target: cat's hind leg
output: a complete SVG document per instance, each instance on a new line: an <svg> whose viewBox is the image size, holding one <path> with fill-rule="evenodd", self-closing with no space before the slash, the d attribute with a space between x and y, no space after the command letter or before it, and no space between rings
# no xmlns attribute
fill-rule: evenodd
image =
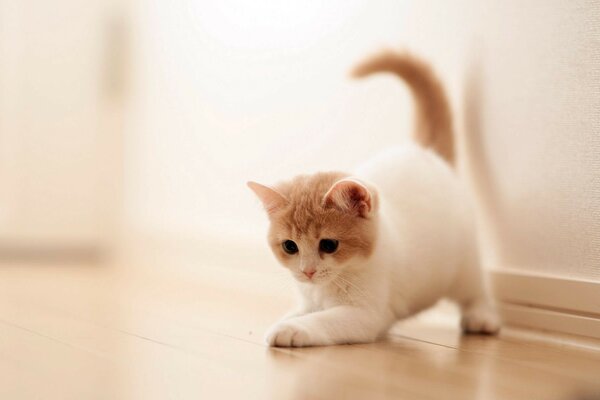
<svg viewBox="0 0 600 400"><path fill-rule="evenodd" d="M464 265L457 272L454 284L451 290L449 297L459 304L461 312L461 327L465 333L495 334L499 332L501 326L501 322L496 310L479 264L478 257L474 256Z"/></svg>
<svg viewBox="0 0 600 400"><path fill-rule="evenodd" d="M461 327L465 333L497 334L499 331L501 326L500 319L492 303L488 300L479 299L469 303L461 304L461 310L462 314L461 321Z"/></svg>

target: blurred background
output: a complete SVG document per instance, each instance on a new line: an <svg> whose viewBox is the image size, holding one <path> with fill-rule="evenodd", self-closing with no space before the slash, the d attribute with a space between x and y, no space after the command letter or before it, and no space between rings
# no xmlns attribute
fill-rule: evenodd
<svg viewBox="0 0 600 400"><path fill-rule="evenodd" d="M0 399L87 399L266 398L281 399L346 398L571 399L598 384L600 323L600 4L598 0L379 0L278 1L272 0L0 0ZM447 87L457 126L459 173L473 196L479 222L484 265L506 326L499 337L461 336L455 311L446 305L395 326L384 341L367 345L288 350L266 350L262 333L290 308L293 281L274 259L265 241L267 219L260 204L244 183L249 179L268 184L300 174L324 170L349 170L385 148L409 140L413 122L413 105L407 89L393 77L381 76L353 82L347 74L357 62L383 49L408 49L431 63Z"/></svg>
<svg viewBox="0 0 600 400"><path fill-rule="evenodd" d="M412 127L413 107L407 90L392 77L382 76L359 82L348 79L348 71L358 61L382 48L409 49L432 63L449 90L459 135L461 173L477 200L486 267L492 269L499 296L519 307L532 303L563 310L600 314L599 303L556 300L547 293L531 298L542 279L561 289L566 282L585 283L586 293L597 293L600 275L600 7L596 1L399 1L333 0L325 2L288 1L116 0L0 0L0 259L5 260L114 260L125 254L183 260L188 270L200 274L204 264L271 270L276 268L264 241L267 222L260 205L244 184L250 179L268 184L302 173L333 169L348 170L386 147L407 141ZM509 318L519 319L517 310L507 311Z"/></svg>

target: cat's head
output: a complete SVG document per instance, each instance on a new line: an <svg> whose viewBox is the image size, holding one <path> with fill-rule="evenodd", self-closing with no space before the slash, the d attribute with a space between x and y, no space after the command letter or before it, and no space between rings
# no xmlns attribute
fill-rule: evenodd
<svg viewBox="0 0 600 400"><path fill-rule="evenodd" d="M372 253L376 236L378 200L374 189L366 184L345 174L333 172L299 176L290 181L271 187L253 182L247 183L262 202L268 214L270 221L268 240L275 255L282 264L289 269L294 277L301 282L326 283L338 276L344 269L357 265Z"/></svg>

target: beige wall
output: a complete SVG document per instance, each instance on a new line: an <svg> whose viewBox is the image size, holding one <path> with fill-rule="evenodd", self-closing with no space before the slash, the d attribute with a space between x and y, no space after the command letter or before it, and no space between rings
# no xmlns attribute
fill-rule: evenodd
<svg viewBox="0 0 600 400"><path fill-rule="evenodd" d="M334 0L325 2L287 1L250 2L243 0L214 1L148 2L138 2L134 87L136 97L132 106L132 122L127 148L127 209L131 224L140 229L203 237L217 235L238 243L252 243L262 250L266 219L258 202L244 183L251 179L269 183L304 172L335 169L348 169L377 152L389 143L398 143L410 125L410 105L406 91L397 84L358 83L348 80L348 72L356 61L381 46L398 42L408 4L394 0L377 3L360 0ZM383 82L394 82L392 78L381 78Z"/></svg>
<svg viewBox="0 0 600 400"><path fill-rule="evenodd" d="M117 56L125 39L118 29L123 19L125 2L118 0L58 0L50 2L31 0L0 0L0 257L16 253L43 250L55 251L107 247L112 240L118 215L116 206L120 200L120 152L122 137L120 126L122 91L115 80L125 68Z"/></svg>
<svg viewBox="0 0 600 400"><path fill-rule="evenodd" d="M415 45L434 60L452 81L455 103L460 114L474 185L481 198L483 215L487 225L487 263L492 266L600 281L600 1L567 1L443 2L415 2L413 23L407 28L408 37L416 38Z"/></svg>
<svg viewBox="0 0 600 400"><path fill-rule="evenodd" d="M485 36L486 50L480 66L480 83L474 76L464 100L479 114L469 124L474 153L479 155L472 167L480 173L480 187L486 195L488 209L492 218L497 265L567 276L600 280L600 3L580 1L557 2L537 1L504 3L490 14L496 22ZM481 101L482 106L478 110L475 104Z"/></svg>

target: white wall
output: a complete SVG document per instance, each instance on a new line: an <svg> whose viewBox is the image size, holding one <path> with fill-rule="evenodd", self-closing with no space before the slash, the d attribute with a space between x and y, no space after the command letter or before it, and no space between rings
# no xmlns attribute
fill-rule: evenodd
<svg viewBox="0 0 600 400"><path fill-rule="evenodd" d="M132 221L138 227L196 234L254 235L263 231L266 220L257 202L245 185L246 180L253 179L268 183L300 173L326 169L347 169L391 142L398 142L409 127L411 116L407 94L399 84L388 85L351 82L346 75L354 63L384 45L397 44L408 9L406 2L388 1L372 6L367 1L289 2L204 1L188 0L180 2L141 2L138 8L138 50L135 74L137 92L129 148L129 208Z"/></svg>
<svg viewBox="0 0 600 400"><path fill-rule="evenodd" d="M125 67L115 55L123 39L115 29L122 16L124 3L117 0L58 0L50 2L31 0L0 0L0 257L20 252L57 251L108 247L115 228L120 197L120 142L122 135L119 124L123 88L111 80Z"/></svg>
<svg viewBox="0 0 600 400"><path fill-rule="evenodd" d="M128 147L128 205L130 222L135 228L193 234L215 233L253 242L265 226L265 217L243 183L249 178L270 182L299 173L325 169L346 169L390 143L398 143L408 132L412 115L406 90L390 78L383 77L360 83L347 81L345 72L357 60L383 46L407 46L431 60L448 85L456 111L474 187L480 197L482 216L487 225L486 258L488 265L600 280L600 119L600 6L595 1L415 1L253 2L234 1L206 2L188 0L177 4L157 1L140 4L136 82L137 92Z"/></svg>
<svg viewBox="0 0 600 400"><path fill-rule="evenodd" d="M452 78L456 80L455 102L463 116L463 131L468 147L472 177L480 195L483 214L488 226L488 263L497 267L519 269L527 272L600 280L600 99L600 3L592 1L529 1L487 2L465 1L460 3L436 2L436 8L420 3L417 12L425 15L427 10L436 9L429 17L421 19L411 32L425 32L419 45L440 67L461 71ZM451 38L442 43L436 38ZM455 53L450 55L445 45Z"/></svg>

